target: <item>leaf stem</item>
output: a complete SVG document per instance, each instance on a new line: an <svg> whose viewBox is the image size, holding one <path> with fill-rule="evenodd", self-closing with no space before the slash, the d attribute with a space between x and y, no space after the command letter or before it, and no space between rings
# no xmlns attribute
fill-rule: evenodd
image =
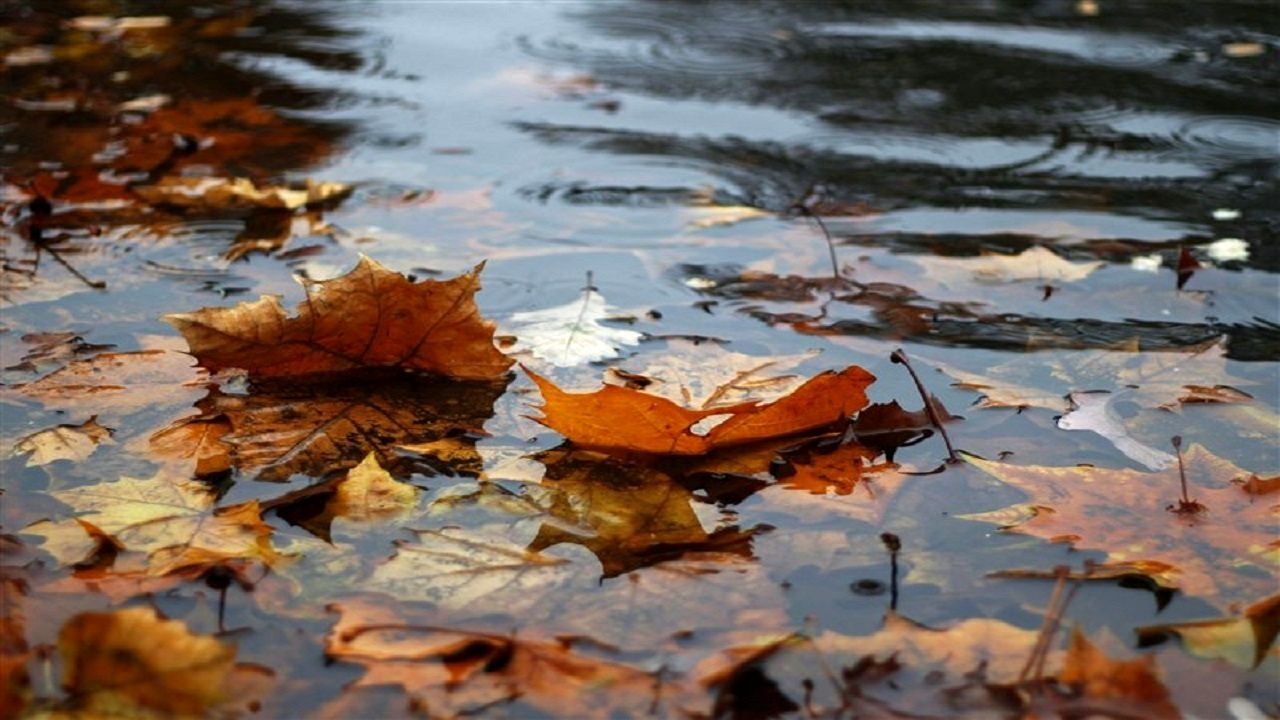
<svg viewBox="0 0 1280 720"><path fill-rule="evenodd" d="M949 462L959 462L959 458L951 442L940 415L934 403L933 398L927 391L917 374L911 365L905 352L900 348L891 353L890 358L893 363L904 365L912 378L924 403L924 406L932 424L937 428L943 439L948 451Z"/></svg>
<svg viewBox="0 0 1280 720"><path fill-rule="evenodd" d="M890 555L891 570L890 581L890 610L896 612L899 595L898 578L899 574L898 553L901 547L901 540L896 534L885 532L879 536Z"/></svg>

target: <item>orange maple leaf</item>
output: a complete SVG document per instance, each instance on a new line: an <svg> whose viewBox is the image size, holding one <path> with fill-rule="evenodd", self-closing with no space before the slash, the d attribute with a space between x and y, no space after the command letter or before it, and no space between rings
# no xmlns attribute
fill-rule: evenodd
<svg viewBox="0 0 1280 720"><path fill-rule="evenodd" d="M714 449L799 434L836 423L867 405L865 390L876 378L859 366L851 366L839 372L828 371L815 376L790 394L766 405L751 402L705 410L687 409L664 398L622 387L606 386L592 393L569 393L534 372L523 368L539 387L544 400L540 422L580 446L599 449L675 455L702 455ZM694 426L708 417L728 414L729 418L703 435L694 433Z"/></svg>
<svg viewBox="0 0 1280 720"><path fill-rule="evenodd" d="M180 330L200 364L212 371L238 367L257 377L286 377L373 367L398 367L462 379L491 379L503 376L513 363L493 345L494 324L482 318L474 300L483 264L451 280L414 282L363 256L356 267L344 276L326 281L303 281L307 297L298 307L298 316L289 319L275 295L229 308L205 308L195 312L168 315L164 318Z"/></svg>

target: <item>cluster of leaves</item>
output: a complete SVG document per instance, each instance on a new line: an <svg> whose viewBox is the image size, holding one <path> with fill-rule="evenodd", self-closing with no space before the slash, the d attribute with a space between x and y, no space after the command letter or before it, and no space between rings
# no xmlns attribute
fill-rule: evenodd
<svg viewBox="0 0 1280 720"><path fill-rule="evenodd" d="M896 403L870 406L865 391L875 377L857 366L784 382L752 376L782 359L735 370L695 408L631 386L661 384L661 374L620 373L621 382L587 394L567 392L540 374L525 370L543 397L541 422L565 438L566 448L511 459L543 468L541 477L514 492L506 485L520 474L482 466L475 443L509 381L512 361L494 346L494 324L482 318L474 301L480 268L449 280L413 281L365 257L347 276L304 283L307 297L290 317L274 298L170 316L203 372L172 351L97 352L11 391L56 407L123 399L149 385L162 390L247 375L247 392L211 389L190 415L152 433L148 447L162 469L148 480L128 477L49 492L65 510L21 529L72 575L34 583L37 593L94 590L118 601L195 581L251 588L266 612L311 616L326 596L339 617L323 645L326 656L366 668L333 712L355 711L363 688L397 684L430 712L466 713L509 701L554 714L572 697L573 714L668 712L719 715L756 705L827 713L1123 708L1149 716L1177 715L1147 659L1111 662L1077 632L1065 656L1030 675L1010 669L1043 643L1036 633L995 620L972 620L938 631L888 611L881 631L868 636L790 634L760 595L769 586L755 575L753 539L770 528L704 527L694 492L718 492L746 480L748 494L772 483L812 497L843 497L852 518L877 523L889 499L911 478L881 456L955 419L931 396L925 410L907 413ZM1010 465L969 456L965 463L1031 495L1033 503L966 517L1108 553L1086 578L1139 577L1206 598L1260 597L1268 591L1279 547L1273 537L1276 481L1250 475L1196 446L1184 458L1199 510L1164 512L1169 472ZM274 674L236 665L230 647L136 608L74 617L58 634L70 709L94 713L122 707L183 714L214 706L226 682L263 682ZM1280 624L1272 598L1236 618L1145 628L1143 636L1178 635L1196 652L1254 666L1266 656ZM697 666L683 674L628 664L618 652L658 652L678 638L652 604L637 604L621 626L618 612L638 590L682 607L681 622L718 635L719 654L701 651ZM30 435L17 446L35 464L84 459L112 432L92 418ZM25 706L30 649L23 635L22 599L33 583L11 567L10 646L4 655L12 708ZM439 514L447 524L416 530L384 561L366 569L348 540L426 523ZM231 474L269 481L319 479L271 497L230 503L217 481ZM403 480L434 463L477 478L422 507L423 488ZM270 513L323 541L277 540ZM485 617L518 617L523 630L515 637L485 631ZM527 519L539 523L531 540L515 543L501 527ZM458 528L447 521L461 511L479 513L479 521ZM588 592L601 579L624 575L632 582ZM598 571L567 550L575 545L596 558ZM259 582L250 580L254 566L272 571ZM333 591L347 581L361 593Z"/></svg>

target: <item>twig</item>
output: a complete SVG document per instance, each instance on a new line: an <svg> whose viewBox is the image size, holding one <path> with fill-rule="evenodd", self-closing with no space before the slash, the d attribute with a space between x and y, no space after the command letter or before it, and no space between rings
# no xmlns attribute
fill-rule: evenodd
<svg viewBox="0 0 1280 720"><path fill-rule="evenodd" d="M584 288L583 302L576 320L565 343L563 352L566 358L569 352L570 347L582 323L587 311L590 299L591 293L597 289L593 286L592 275L592 271L588 270L586 273L586 284Z"/></svg>
<svg viewBox="0 0 1280 720"><path fill-rule="evenodd" d="M949 462L956 463L960 460L952 444L931 396L926 389L911 365L905 352L900 348L889 355L892 363L904 365L912 378L924 402L924 406L932 424L937 428L943 439L948 451Z"/></svg>
<svg viewBox="0 0 1280 720"><path fill-rule="evenodd" d="M91 280L81 273L48 244L42 243L37 243L37 257L41 249L46 251L76 278L88 286L94 289L106 289L107 285L104 281L97 281Z"/></svg>
<svg viewBox="0 0 1280 720"><path fill-rule="evenodd" d="M831 234L819 215L812 212L805 202L813 193L812 187L809 192L791 206L805 216L812 219L816 222L823 234L828 248L832 271L833 280L840 281L841 275L836 252Z"/></svg>
<svg viewBox="0 0 1280 720"><path fill-rule="evenodd" d="M1176 435L1171 438L1171 443L1176 451L1181 485L1181 498L1177 504L1168 506L1168 510L1181 514L1194 514L1203 512L1206 508L1203 504L1189 497L1185 468L1181 449L1182 443L1181 436Z"/></svg>
<svg viewBox="0 0 1280 720"><path fill-rule="evenodd" d="M898 581L899 570L898 563L898 553L901 548L901 540L896 534L885 532L880 535L881 541L889 552L891 565L890 586L890 610L896 612L899 594Z"/></svg>

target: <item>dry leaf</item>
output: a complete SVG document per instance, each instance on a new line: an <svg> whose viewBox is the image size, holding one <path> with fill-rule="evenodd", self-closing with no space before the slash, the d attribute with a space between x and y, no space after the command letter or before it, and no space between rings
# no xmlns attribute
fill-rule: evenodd
<svg viewBox="0 0 1280 720"><path fill-rule="evenodd" d="M101 531L128 550L147 554L147 572L152 575L161 575L193 565L207 565L230 559L254 558L273 563L277 556L269 542L271 528L261 521L257 500L221 508L214 508L214 496L209 487L196 481L178 480L159 475L149 479L123 478L119 480L65 490L53 491L51 495L81 513L80 519ZM39 523L23 530L46 538L46 546L65 565L83 558L83 549L66 554L69 548L77 548L75 539L87 532L76 519L50 523Z"/></svg>
<svg viewBox="0 0 1280 720"><path fill-rule="evenodd" d="M702 455L714 449L803 433L837 423L867 405L865 389L876 378L860 367L851 366L838 373L829 371L813 377L791 394L769 404L744 403L734 406L704 410L689 410L663 398L624 388L609 386L592 393L574 394L566 393L548 380L525 369L541 390L544 400L539 421L578 445L589 448L676 455ZM693 427L714 414L730 416L704 435L695 434Z"/></svg>
<svg viewBox="0 0 1280 720"><path fill-rule="evenodd" d="M1178 500L1180 483L1177 467L1155 472L1084 467L1019 466L966 456L967 461L990 475L1031 495L1031 502L991 512L956 516L1000 525L1005 529L1106 553L1108 562L1145 562L1175 568L1159 578L1161 582L1221 602L1258 594L1275 582L1280 549L1274 530L1280 507L1265 499L1252 496L1231 481L1249 474L1195 444L1184 455L1190 496L1208 508L1205 512L1186 515L1168 510Z"/></svg>
<svg viewBox="0 0 1280 720"><path fill-rule="evenodd" d="M70 619L59 633L58 646L64 662L63 685L71 695L75 710L87 716L103 717L133 715L143 709L166 715L200 716L223 698L222 686L233 666L235 649L211 637L192 634L181 621L161 620L151 608L135 607L107 613L84 613Z"/></svg>
<svg viewBox="0 0 1280 720"><path fill-rule="evenodd" d="M84 461L94 452L99 444L111 442L113 430L97 423L97 415L78 425L64 424L29 435L19 440L15 447L15 452L29 455L26 463L27 467L47 465L57 460Z"/></svg>
<svg viewBox="0 0 1280 720"><path fill-rule="evenodd" d="M269 296L231 308L206 308L196 312L165 316L184 335L200 364L208 369L241 368L254 377L283 377L375 367L396 367L463 379L495 379L504 375L512 363L493 346L494 325L481 317L473 298L479 287L480 265L467 274L445 281L427 280L415 283L363 256L356 268L344 276L326 281L302 281L308 298L299 305L297 317L288 318L276 297Z"/></svg>

